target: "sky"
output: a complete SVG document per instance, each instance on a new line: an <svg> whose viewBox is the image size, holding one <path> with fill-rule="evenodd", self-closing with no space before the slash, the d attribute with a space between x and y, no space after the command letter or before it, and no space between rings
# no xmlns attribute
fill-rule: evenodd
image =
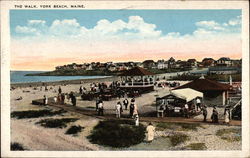
<svg viewBox="0 0 250 158"><path fill-rule="evenodd" d="M11 49L11 70L52 70L57 66L71 63L98 62L106 62L111 61L115 62L126 61L141 61L149 59L157 60L162 59L168 60L171 57L183 60L194 58L201 60L206 57L211 57L215 59L224 56L232 58L241 58L241 10L10 10L10 17Z"/></svg>

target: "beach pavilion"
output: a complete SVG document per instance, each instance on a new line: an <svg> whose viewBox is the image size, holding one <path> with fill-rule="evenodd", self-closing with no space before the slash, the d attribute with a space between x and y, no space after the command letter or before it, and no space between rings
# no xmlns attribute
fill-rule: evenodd
<svg viewBox="0 0 250 158"><path fill-rule="evenodd" d="M229 84L225 84L212 80L206 79L203 77L200 78L183 85L176 88L175 89L191 88L192 89L202 92L204 95L203 100L206 105L227 105L229 96L227 92L231 90L231 86Z"/></svg>
<svg viewBox="0 0 250 158"><path fill-rule="evenodd" d="M178 89L170 91L168 94L164 93L161 94L156 97L156 110L158 111L161 105L165 106L167 115L170 115L176 113L183 113L184 107L187 102L189 105L189 111L193 113L196 113L195 103L195 101L197 98L202 99L203 97L203 93L190 88L184 88L182 89ZM194 106L191 106L191 105L195 105Z"/></svg>
<svg viewBox="0 0 250 158"><path fill-rule="evenodd" d="M156 80L156 78L155 74L143 68L139 67L135 67L131 69L126 71L119 75L121 78L121 82L119 86L122 89L126 91L130 91L133 90L143 92L153 91L154 89L154 84Z"/></svg>

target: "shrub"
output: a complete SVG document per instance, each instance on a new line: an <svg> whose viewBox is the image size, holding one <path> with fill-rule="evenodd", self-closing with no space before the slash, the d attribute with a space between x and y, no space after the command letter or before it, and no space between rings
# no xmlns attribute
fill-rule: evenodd
<svg viewBox="0 0 250 158"><path fill-rule="evenodd" d="M177 128L177 125L174 123L169 123L161 122L156 125L157 130L171 129L172 129L172 130Z"/></svg>
<svg viewBox="0 0 250 158"><path fill-rule="evenodd" d="M20 143L14 142L15 143L11 143L11 150L25 150L25 149Z"/></svg>
<svg viewBox="0 0 250 158"><path fill-rule="evenodd" d="M94 128L91 134L88 138L89 138L91 142L96 144L114 147L128 147L132 145L138 144L144 140L145 136L145 128L143 125L135 126L133 121L127 120L105 120L107 121L102 121L96 126Z"/></svg>
<svg viewBox="0 0 250 158"><path fill-rule="evenodd" d="M166 123L162 122L160 123L159 123L155 126L159 129L158 130L170 129L175 130L197 130L197 127L203 127L200 124L196 123L172 123L170 122Z"/></svg>
<svg viewBox="0 0 250 158"><path fill-rule="evenodd" d="M11 113L11 117L14 118L20 119L29 118L35 118L47 116L52 116L61 114L66 112L66 111L62 109L57 111L54 111L45 109L43 110L36 110L20 111L15 111Z"/></svg>
<svg viewBox="0 0 250 158"><path fill-rule="evenodd" d="M75 118L63 118L61 119L45 119L38 122L35 124L39 124L44 127L49 128L63 128L67 126L66 124L70 122L74 122L79 119Z"/></svg>
<svg viewBox="0 0 250 158"><path fill-rule="evenodd" d="M231 128L229 129L221 129L216 132L216 135L220 137L220 138L229 142L240 141L241 141L241 129L239 128Z"/></svg>
<svg viewBox="0 0 250 158"><path fill-rule="evenodd" d="M182 128L184 130L193 130L197 131L197 127L201 127L201 125L197 123L179 123L179 124Z"/></svg>
<svg viewBox="0 0 250 158"><path fill-rule="evenodd" d="M184 148L191 150L206 150L207 148L205 144L206 143L192 143L188 145Z"/></svg>
<svg viewBox="0 0 250 158"><path fill-rule="evenodd" d="M188 135L184 134L174 134L176 135L169 136L171 144L174 146L178 145L185 142L186 141L190 139Z"/></svg>
<svg viewBox="0 0 250 158"><path fill-rule="evenodd" d="M75 134L73 135L78 134L76 133L83 131L81 130L85 128L84 127L78 126L72 125L74 126L72 126L67 130L65 134Z"/></svg>

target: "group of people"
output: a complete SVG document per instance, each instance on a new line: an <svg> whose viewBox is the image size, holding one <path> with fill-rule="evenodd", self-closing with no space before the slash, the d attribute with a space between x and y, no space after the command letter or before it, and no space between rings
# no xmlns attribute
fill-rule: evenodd
<svg viewBox="0 0 250 158"><path fill-rule="evenodd" d="M130 102L130 106L129 103L129 102L127 98L126 98L123 100L123 107L122 105L121 101L118 101L115 107L116 111L116 117L119 118L121 117L121 113L123 112L123 108L124 105L124 109L127 110L128 110L128 104L129 106L129 113L130 117L135 118L138 114L138 109L137 105L135 101L135 98L132 98Z"/></svg>
<svg viewBox="0 0 250 158"><path fill-rule="evenodd" d="M61 104L61 105L65 104L65 101L67 105L68 103L66 101L66 97L69 103L71 102L73 106L76 106L76 97L74 93L72 92L68 93L70 94L66 93L62 93L62 89L59 85L58 91L58 95L53 97L53 102L56 104ZM48 103L48 97L45 95L44 94L43 103L45 105L49 104Z"/></svg>
<svg viewBox="0 0 250 158"><path fill-rule="evenodd" d="M93 92L103 92L104 90L104 89L108 88L108 87L106 83L100 83L96 82L98 83L91 83L90 86L90 90Z"/></svg>
<svg viewBox="0 0 250 158"><path fill-rule="evenodd" d="M219 123L219 114L216 108L216 106L213 107L211 118L213 124L214 123ZM230 108L228 107L226 107L224 111L224 123L229 124L230 120ZM203 121L206 122L207 122L207 108L205 104L202 108L202 112L204 117Z"/></svg>

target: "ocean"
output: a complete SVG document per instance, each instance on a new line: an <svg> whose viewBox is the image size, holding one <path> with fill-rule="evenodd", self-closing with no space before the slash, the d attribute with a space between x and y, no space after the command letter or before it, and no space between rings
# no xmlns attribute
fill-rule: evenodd
<svg viewBox="0 0 250 158"><path fill-rule="evenodd" d="M45 72L47 71L11 71L10 73L10 77L11 83L23 83L40 82L49 82L58 81L69 80L86 79L90 79L103 78L110 77L108 76L26 76L24 75L29 74Z"/></svg>

